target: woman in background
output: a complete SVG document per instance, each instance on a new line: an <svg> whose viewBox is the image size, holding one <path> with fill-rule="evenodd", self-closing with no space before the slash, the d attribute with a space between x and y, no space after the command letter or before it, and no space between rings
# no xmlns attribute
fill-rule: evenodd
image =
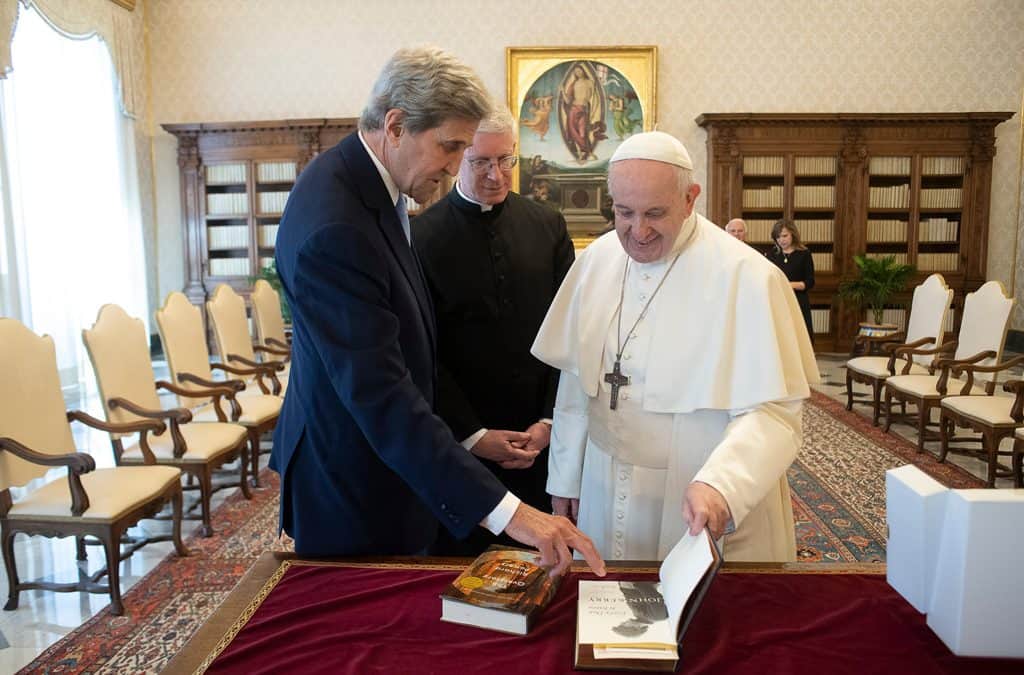
<svg viewBox="0 0 1024 675"><path fill-rule="evenodd" d="M813 288L815 283L813 262L811 254L801 242L799 232L793 224L782 218L774 224L771 233L775 246L766 256L784 272L794 291L806 325L809 337L813 337L809 296L808 291Z"/></svg>

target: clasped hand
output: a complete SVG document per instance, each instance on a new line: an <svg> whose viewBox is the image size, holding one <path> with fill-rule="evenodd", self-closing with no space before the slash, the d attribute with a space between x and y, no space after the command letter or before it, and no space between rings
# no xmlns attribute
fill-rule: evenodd
<svg viewBox="0 0 1024 675"><path fill-rule="evenodd" d="M550 439L550 427L546 423L538 422L529 427L525 432L492 429L487 431L472 448L471 452L476 456L496 462L503 469L524 469L532 466L537 455L548 446Z"/></svg>

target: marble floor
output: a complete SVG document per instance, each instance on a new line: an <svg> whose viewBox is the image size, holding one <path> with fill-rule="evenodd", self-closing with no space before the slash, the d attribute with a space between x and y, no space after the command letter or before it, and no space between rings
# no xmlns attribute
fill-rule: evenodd
<svg viewBox="0 0 1024 675"><path fill-rule="evenodd" d="M107 595L80 593L57 593L41 591L21 592L19 608L13 611L0 611L0 673L13 673L109 603ZM46 578L63 581L74 581L79 570L75 560L73 538L55 539L18 535L15 546L20 578L27 579ZM122 592L126 591L173 550L169 541L146 545L121 564ZM818 363L823 377L819 390L845 403L845 374L842 367L848 357L844 355L819 355ZM77 448L91 450L100 467L113 465L113 456L107 434L84 428L74 423ZM141 527L132 529L132 534L163 534L171 529L166 521L145 520ZM980 477L986 469L981 461L956 456L953 461ZM98 399L91 397L75 406L97 416L102 417ZM102 555L98 548L91 547L87 569L92 572L101 565ZM894 431L911 439L916 438L916 431L903 425L894 425ZM183 537L193 533L198 526L198 521L186 521L183 527ZM225 488L214 495L214 508L234 490ZM0 598L7 598L7 581L5 573L0 586ZM870 407L859 405L853 408L862 415L870 415ZM167 368L157 362L157 376L162 377ZM55 470L50 477L62 476L61 470ZM1010 487L1009 481L1000 481L1000 486Z"/></svg>

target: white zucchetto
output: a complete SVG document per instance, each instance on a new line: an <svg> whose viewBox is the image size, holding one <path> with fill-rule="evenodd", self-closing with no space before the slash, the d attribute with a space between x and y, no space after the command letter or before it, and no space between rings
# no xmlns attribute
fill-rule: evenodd
<svg viewBox="0 0 1024 675"><path fill-rule="evenodd" d="M660 131L652 131L632 135L620 144L610 159L610 163L631 159L643 159L656 161L674 165L686 169L692 170L693 166L690 156L682 143L671 135Z"/></svg>

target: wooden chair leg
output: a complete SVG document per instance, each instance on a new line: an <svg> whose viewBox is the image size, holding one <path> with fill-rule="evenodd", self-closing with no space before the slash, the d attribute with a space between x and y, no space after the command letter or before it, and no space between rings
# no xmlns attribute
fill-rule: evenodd
<svg viewBox="0 0 1024 675"><path fill-rule="evenodd" d="M991 488L995 487L998 453L998 440L993 433L985 430L982 435L983 448L988 460L987 483L986 487Z"/></svg>
<svg viewBox="0 0 1024 675"><path fill-rule="evenodd" d="M918 429L917 452L921 453L925 451L924 445L928 419L930 414L930 408L925 400L918 401Z"/></svg>
<svg viewBox="0 0 1024 675"><path fill-rule="evenodd" d="M237 449L239 459L240 471L240 490L245 499L249 500L253 498L249 487L248 474L248 468L250 459L247 451L248 447L248 441L244 439Z"/></svg>
<svg viewBox="0 0 1024 675"><path fill-rule="evenodd" d="M940 407L940 416L939 420L940 432L940 449L937 462L944 463L948 452L948 445L951 434L955 432L955 423L953 419L946 416L944 410Z"/></svg>
<svg viewBox="0 0 1024 675"><path fill-rule="evenodd" d="M1015 438L1012 453L1012 466L1014 477L1014 484L1015 488L1024 488L1024 441Z"/></svg>
<svg viewBox="0 0 1024 675"><path fill-rule="evenodd" d="M84 536L76 536L76 552L78 561L87 561L87 549Z"/></svg>
<svg viewBox="0 0 1024 675"><path fill-rule="evenodd" d="M19 602L19 588L20 584L16 568L16 561L14 551L14 539L17 533L11 531L5 522L4 522L2 536L2 553L8 581L9 589L8 600L3 609L10 611L17 609Z"/></svg>
<svg viewBox="0 0 1024 675"><path fill-rule="evenodd" d="M885 401L885 418L884 433L889 433L892 421L892 389L886 386L884 399Z"/></svg>
<svg viewBox="0 0 1024 675"><path fill-rule="evenodd" d="M251 472L251 483L253 487L261 487L259 483L259 466L260 436L258 430L254 427L247 429L248 436L249 436Z"/></svg>
<svg viewBox="0 0 1024 675"><path fill-rule="evenodd" d="M854 397L852 389L853 383L851 371L847 367L846 377L847 399L846 410L851 412L853 405L853 399Z"/></svg>
<svg viewBox="0 0 1024 675"><path fill-rule="evenodd" d="M883 384L882 380L875 379L872 383L872 397L873 412L872 423L875 427L879 426L879 422L881 398L881 391Z"/></svg>
<svg viewBox="0 0 1024 675"><path fill-rule="evenodd" d="M211 468L208 466L203 466L201 474L197 477L199 484L201 508L201 518L202 522L201 531L201 536L205 537L209 537L213 535L213 530L211 520L211 505L212 483Z"/></svg>
<svg viewBox="0 0 1024 675"><path fill-rule="evenodd" d="M190 552L185 546L181 538L181 531L183 511L182 504L183 500L182 491L179 487L173 495L171 500L172 508L172 542L178 555L182 557L188 556Z"/></svg>
<svg viewBox="0 0 1024 675"><path fill-rule="evenodd" d="M107 575L109 587L109 593L111 600L110 613L116 616L121 616L125 612L121 596L119 580L120 546L121 532L110 531L100 535L106 555Z"/></svg>

